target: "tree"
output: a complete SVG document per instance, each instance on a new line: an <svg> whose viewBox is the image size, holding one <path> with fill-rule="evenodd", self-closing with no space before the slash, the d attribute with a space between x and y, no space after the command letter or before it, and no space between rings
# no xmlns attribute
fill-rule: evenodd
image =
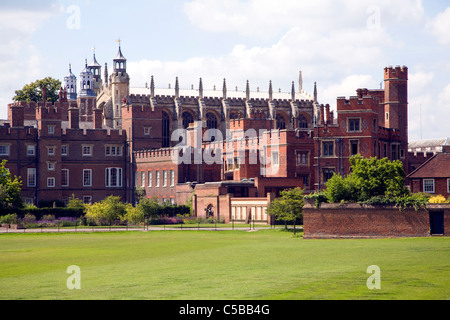
<svg viewBox="0 0 450 320"><path fill-rule="evenodd" d="M0 165L0 209L15 208L23 208L23 202L21 196L21 191L22 181L17 177L12 178L11 174L6 167L7 160L3 160Z"/></svg>
<svg viewBox="0 0 450 320"><path fill-rule="evenodd" d="M329 202L334 203L342 201L347 201L354 202L359 201L363 202L375 197L386 198L394 198L401 197L407 194L407 190L404 185L405 173L402 162L398 161L391 161L386 158L382 159L378 159L374 157L369 159L362 158L359 154L350 158L351 169L351 173L344 178L339 174L334 174L332 178L327 182L327 186L325 193Z"/></svg>
<svg viewBox="0 0 450 320"><path fill-rule="evenodd" d="M280 197L275 199L269 206L268 211L267 211L269 215L273 216L278 220L289 221L294 223L294 236L296 233L296 229L295 227L297 219L302 217L304 204L303 191L301 188L296 188L294 189L284 190L280 192Z"/></svg>
<svg viewBox="0 0 450 320"><path fill-rule="evenodd" d="M145 198L141 198L137 206L135 207L129 206L126 213L123 217L123 220L134 223L139 223L145 221L145 219L152 218L158 216L159 212L160 212L161 208L157 200Z"/></svg>
<svg viewBox="0 0 450 320"><path fill-rule="evenodd" d="M114 220L121 219L127 212L127 205L120 201L120 197L116 196L110 196L100 202L95 203L91 205L87 205L86 217L91 219L99 224L104 221L108 221L111 226Z"/></svg>
<svg viewBox="0 0 450 320"><path fill-rule="evenodd" d="M45 88L46 92L46 102L54 102L58 101L59 97L59 91L61 87L61 81L50 77L45 78L26 85L20 90L15 90L15 95L12 100L18 102L24 101L29 102L31 101L38 102L43 100L43 95L42 88Z"/></svg>

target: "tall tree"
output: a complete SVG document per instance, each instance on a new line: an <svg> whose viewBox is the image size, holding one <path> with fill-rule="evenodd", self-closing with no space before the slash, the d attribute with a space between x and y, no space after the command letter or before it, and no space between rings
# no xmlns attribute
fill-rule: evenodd
<svg viewBox="0 0 450 320"><path fill-rule="evenodd" d="M11 173L5 168L7 160L3 160L0 165L0 209L15 208L23 208L23 202L20 194L21 192L21 187L22 183L20 178L16 177L12 178Z"/></svg>
<svg viewBox="0 0 450 320"><path fill-rule="evenodd" d="M280 192L280 197L276 198L269 206L268 210L268 214L275 217L278 220L293 222L294 226L294 236L296 233L296 220L302 217L304 204L303 191L301 188L293 188L295 189L284 190Z"/></svg>
<svg viewBox="0 0 450 320"><path fill-rule="evenodd" d="M24 101L28 102L32 101L36 102L43 101L43 88L45 88L45 102L54 102L58 101L59 97L59 91L61 87L61 81L54 79L50 77L45 78L26 85L21 89L15 91L15 95L12 100L18 102Z"/></svg>

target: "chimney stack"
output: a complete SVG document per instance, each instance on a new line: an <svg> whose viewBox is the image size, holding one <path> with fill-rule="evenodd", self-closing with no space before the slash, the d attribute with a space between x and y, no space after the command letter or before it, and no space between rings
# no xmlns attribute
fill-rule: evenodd
<svg viewBox="0 0 450 320"><path fill-rule="evenodd" d="M69 121L70 129L79 129L79 120L80 122L79 115L79 109L75 107L70 107L68 111L69 113Z"/></svg>
<svg viewBox="0 0 450 320"><path fill-rule="evenodd" d="M102 115L103 117L102 110L97 108L95 109L94 110L94 129L102 129L103 127L102 125L103 123Z"/></svg>

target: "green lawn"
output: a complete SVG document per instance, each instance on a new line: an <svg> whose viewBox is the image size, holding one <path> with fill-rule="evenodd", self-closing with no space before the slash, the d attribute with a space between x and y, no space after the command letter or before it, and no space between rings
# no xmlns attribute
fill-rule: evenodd
<svg viewBox="0 0 450 320"><path fill-rule="evenodd" d="M224 300L272 300L343 299L450 299L450 238L379 239L361 240L305 240L282 230L268 230L252 232L236 231L172 231L45 234L0 234L0 299L81 299ZM66 285L67 268L75 264L81 268L81 290L69 290ZM372 264L381 268L381 290L369 290L365 284L369 276L366 271Z"/></svg>

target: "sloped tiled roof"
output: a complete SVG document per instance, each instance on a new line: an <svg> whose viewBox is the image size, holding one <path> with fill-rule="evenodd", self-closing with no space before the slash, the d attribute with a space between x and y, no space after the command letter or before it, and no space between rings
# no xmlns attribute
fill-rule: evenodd
<svg viewBox="0 0 450 320"><path fill-rule="evenodd" d="M427 161L424 163L409 175L408 178L450 178L450 153L437 153Z"/></svg>

